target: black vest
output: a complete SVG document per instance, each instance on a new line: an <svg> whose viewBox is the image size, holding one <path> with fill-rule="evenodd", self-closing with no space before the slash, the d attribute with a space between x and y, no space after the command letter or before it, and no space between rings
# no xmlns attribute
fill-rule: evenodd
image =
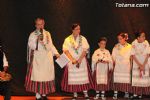
<svg viewBox="0 0 150 100"><path fill-rule="evenodd" d="M3 71L3 59L4 53L3 55L3 51L0 47L0 71Z"/></svg>

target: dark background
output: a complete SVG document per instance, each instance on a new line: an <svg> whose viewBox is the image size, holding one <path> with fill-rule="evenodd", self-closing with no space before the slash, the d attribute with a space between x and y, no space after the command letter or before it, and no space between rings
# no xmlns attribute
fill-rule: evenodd
<svg viewBox="0 0 150 100"><path fill-rule="evenodd" d="M26 66L27 43L29 34L34 30L34 22L35 18L40 17L44 17L46 22L46 29L50 32L52 36L53 42L60 53L62 52L61 48L64 40L70 33L70 28L72 23L77 22L81 24L82 33L87 39L91 47L91 55L97 47L97 43L98 39L102 36L107 36L108 40L107 48L111 51L114 45L117 43L116 36L119 32L129 32L129 42L133 41L134 37L133 32L140 30L144 30L146 32L148 41L150 38L150 8L116 8L115 5L116 0L0 0L0 40L2 41L6 55L8 59L10 66L10 71L14 78L12 83L13 87L13 95L26 95L31 93L25 92L24 84L27 65ZM56 63L56 76L57 94L62 94L60 86L60 82L63 70L59 68ZM117 1L127 3L134 2L139 3L141 0L119 0ZM149 0L142 0L142 2L149 2Z"/></svg>

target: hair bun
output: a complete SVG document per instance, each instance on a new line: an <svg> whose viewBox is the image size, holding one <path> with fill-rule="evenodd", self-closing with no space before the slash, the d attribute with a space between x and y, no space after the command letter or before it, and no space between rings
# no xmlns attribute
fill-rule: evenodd
<svg viewBox="0 0 150 100"><path fill-rule="evenodd" d="M124 38L125 38L126 42L128 39L128 33L122 32L117 35L120 36Z"/></svg>

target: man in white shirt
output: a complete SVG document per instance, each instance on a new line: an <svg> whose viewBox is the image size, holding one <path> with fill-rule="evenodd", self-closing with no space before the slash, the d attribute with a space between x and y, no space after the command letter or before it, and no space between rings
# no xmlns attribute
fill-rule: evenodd
<svg viewBox="0 0 150 100"><path fill-rule="evenodd" d="M11 94L10 81L4 81L0 80L0 94L4 95L4 100L10 100L11 98ZM0 77L2 77L3 78L8 70L7 71L8 67L8 62L4 52L3 51L2 46L0 46Z"/></svg>

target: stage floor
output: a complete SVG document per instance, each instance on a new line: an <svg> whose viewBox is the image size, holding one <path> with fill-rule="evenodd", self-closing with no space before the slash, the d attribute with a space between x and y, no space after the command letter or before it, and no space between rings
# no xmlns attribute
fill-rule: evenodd
<svg viewBox="0 0 150 100"><path fill-rule="evenodd" d="M31 96L12 96L12 99L10 100L35 100L35 97ZM71 100L71 97L49 97L49 100ZM120 98L117 100L127 100L129 99L124 99ZM144 98L146 99L141 99L144 100L150 100L150 98ZM4 97L0 96L0 100L3 100L3 98ZM80 99L76 99L79 100L86 100L82 98L78 98ZM114 100L111 98L107 98L107 100ZM90 100L93 100L93 98L90 98ZM101 100L100 98L99 100Z"/></svg>

